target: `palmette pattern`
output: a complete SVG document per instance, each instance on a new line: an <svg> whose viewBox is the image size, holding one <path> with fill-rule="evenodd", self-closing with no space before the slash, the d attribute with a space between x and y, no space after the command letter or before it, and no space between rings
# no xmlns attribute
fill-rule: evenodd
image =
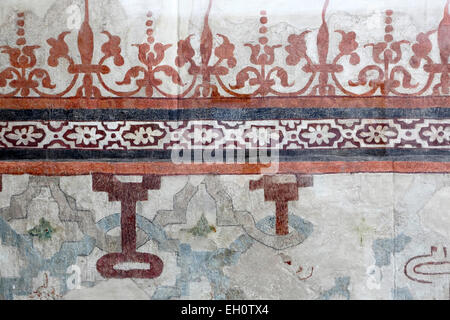
<svg viewBox="0 0 450 320"><path fill-rule="evenodd" d="M327 11L330 0L325 0L322 15L322 23L317 34L308 29L300 34L287 34L281 39L271 39L268 35L269 12L260 10L259 38L234 44L227 35L218 30L213 30L209 24L209 16L215 2L211 0L204 19L201 35L190 35L184 39L178 39L178 43L162 43L155 40L158 30L153 28L154 18L151 12L147 13L146 30L146 41L136 44L122 43L122 39L106 30L100 35L94 34L89 17L89 1L85 0L85 18L77 35L65 31L46 40L47 44L27 45L25 13L17 14L17 39L15 47L3 45L1 52L9 57L9 66L0 68L0 97L73 97L82 98L119 97L163 97L167 98L230 97L243 98L273 96L291 97L306 96L350 96L355 97L380 96L447 96L450 92L450 80L448 70L450 28L449 1L445 6L442 21L436 21L436 29L418 32L415 42L395 38L395 14L393 10L385 10L385 34L380 35L380 41L375 43L365 43L354 30L330 29L327 22ZM138 64L124 71L125 59L121 52L129 45L134 46ZM49 70L68 73L72 79L67 83L53 83ZM36 57L36 50L46 50L46 65L39 66ZM176 50L176 59L169 63L163 62L168 50ZM349 68L357 75L351 79L347 79L341 74ZM109 81L107 76L120 70L121 79ZM196 48L192 40L194 36L200 38L200 45ZM99 48L95 45L96 39L106 39ZM332 48L332 38L338 42L338 48ZM318 57L313 57L310 51L316 51ZM67 71L61 66L68 63ZM317 40L310 39L312 33ZM329 54L336 51L335 57ZM96 62L94 56L100 56Z"/></svg>

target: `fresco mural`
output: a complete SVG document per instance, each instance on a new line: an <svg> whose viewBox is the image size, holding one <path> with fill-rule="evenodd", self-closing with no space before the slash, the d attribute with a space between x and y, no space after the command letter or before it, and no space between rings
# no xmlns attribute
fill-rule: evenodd
<svg viewBox="0 0 450 320"><path fill-rule="evenodd" d="M53 1L10 0L0 3L0 247L0 300L60 299L199 299L203 300L288 299L450 299L450 259L447 252L450 239L450 0L377 2L369 1L323 0L312 3L306 0L248 1L204 0L180 1L170 0L71 0Z"/></svg>

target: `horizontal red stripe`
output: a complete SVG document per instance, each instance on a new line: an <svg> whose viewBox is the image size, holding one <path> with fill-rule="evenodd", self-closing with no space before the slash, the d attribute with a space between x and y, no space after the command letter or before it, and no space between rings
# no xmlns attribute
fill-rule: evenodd
<svg viewBox="0 0 450 320"><path fill-rule="evenodd" d="M207 174L238 175L265 173L261 169L267 169L267 165L255 164L195 164L181 165L165 162L140 162L126 163L96 162L61 162L29 161L12 161L10 162L0 162L0 174L29 174L34 175L57 176L85 175L93 173L109 173L123 175L141 175L145 174L164 175L184 175ZM287 174L293 173L312 174L366 173L450 173L450 163L446 162L385 162L380 161L376 162L281 162L277 171L268 173Z"/></svg>
<svg viewBox="0 0 450 320"><path fill-rule="evenodd" d="M225 98L181 99L155 98L105 98L97 99L75 98L0 98L0 108L7 109L46 109L50 108L79 109L162 109L217 108L262 108L266 107L289 108L303 108L307 107L322 108L367 108L371 107L402 108L446 108L450 107L450 96L404 97L383 97L379 96L371 97L356 97L338 96L336 97L291 97Z"/></svg>

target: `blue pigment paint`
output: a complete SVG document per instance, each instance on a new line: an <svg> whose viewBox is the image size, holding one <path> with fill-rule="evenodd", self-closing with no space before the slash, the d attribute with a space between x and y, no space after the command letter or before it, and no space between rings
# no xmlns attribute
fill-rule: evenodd
<svg viewBox="0 0 450 320"><path fill-rule="evenodd" d="M392 295L394 300L414 300L412 295L408 288L404 287L405 288L396 288L392 289Z"/></svg>
<svg viewBox="0 0 450 320"><path fill-rule="evenodd" d="M375 265L379 267L386 266L390 265L391 261L391 254L399 253L399 252L403 251L408 243L411 242L411 237L401 234L393 239L376 239L373 243L372 247L376 261Z"/></svg>
<svg viewBox="0 0 450 320"><path fill-rule="evenodd" d="M306 238L312 234L313 230L313 224L293 214L289 214L288 218L289 220L289 226L294 229ZM268 216L256 222L256 226L259 230L268 234L274 234L276 223L276 216Z"/></svg>
<svg viewBox="0 0 450 320"><path fill-rule="evenodd" d="M49 259L44 259L37 250L34 249L32 239L27 235L21 235L15 232L5 220L0 217L0 237L2 245L9 246L17 248L25 265L19 272L20 278L0 278L0 294L7 299L13 299L13 295L22 296L31 294L33 290L32 285L32 280L39 275L40 272L47 272L50 277L54 277L60 279L60 294L64 294L67 292L66 281L68 276L65 272L69 266L76 264L76 260L78 256L87 256L91 253L95 246L95 239L85 235L81 241L71 242L64 242L58 252L54 256Z"/></svg>
<svg viewBox="0 0 450 320"><path fill-rule="evenodd" d="M213 291L214 299L218 300L222 300L226 299L226 294L230 287L229 279L223 274L223 267L236 264L239 260L240 256L248 250L255 241L246 235L242 235L231 244L229 248L223 249L219 249L215 251L193 251L189 244L181 244L177 259L177 265L181 268L181 272L177 277L175 287L162 286L158 288L151 299L163 299L165 300L189 295L189 286L191 282L199 281L202 276L207 278L210 282Z"/></svg>
<svg viewBox="0 0 450 320"><path fill-rule="evenodd" d="M350 298L350 292L348 288L350 284L350 277L346 276L348 277L341 277L335 278L335 286L329 290L325 291L320 295L319 300L329 300L335 296L342 296L346 298L348 301Z"/></svg>

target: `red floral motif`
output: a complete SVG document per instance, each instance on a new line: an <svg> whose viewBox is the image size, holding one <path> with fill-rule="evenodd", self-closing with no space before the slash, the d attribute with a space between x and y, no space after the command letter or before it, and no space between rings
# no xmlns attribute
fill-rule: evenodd
<svg viewBox="0 0 450 320"><path fill-rule="evenodd" d="M173 83L182 86L183 84L179 74L175 69L168 65L160 65L165 56L165 51L172 46L170 45L165 45L161 43L157 43L152 46L154 39L153 37L149 36L146 43L133 45L138 48L139 54L139 61L146 67L138 66L132 67L126 74L124 80L116 83L119 85L129 85L132 78L138 78L142 72L143 77L135 80L136 84L140 90L141 88L145 88L146 96L148 97L152 97L155 89L163 95L167 96L167 94L157 87L163 84L163 81L157 78L156 75L161 72L170 77ZM154 30L148 29L146 34L152 34ZM150 25L154 22L148 19L147 24ZM151 17L153 13L149 12L147 16Z"/></svg>
<svg viewBox="0 0 450 320"><path fill-rule="evenodd" d="M350 86L365 86L367 83L372 89L371 93L375 93L379 89L383 95L388 95L389 93L393 93L397 95L402 95L397 89L399 88L412 89L417 88L420 84L411 84L412 77L409 71L407 71L405 67L397 64L401 61L403 55L402 46L410 43L407 40L395 41L391 34L394 30L391 24L393 12L392 10L386 11L386 32L383 42L366 44L364 48L372 47L372 56L375 63L383 65L383 68L376 65L369 65L361 70L358 77L358 82L349 81ZM370 72L376 72L379 76L374 80L368 80L368 76ZM397 73L404 79L401 81L396 78ZM396 65L392 69L390 65ZM423 53L420 49L418 53Z"/></svg>
<svg viewBox="0 0 450 320"><path fill-rule="evenodd" d="M120 37L111 35L108 31L103 31L102 33L106 35L108 37L109 41L103 44L101 50L104 55L100 64L101 64L107 59L111 57L114 59L114 64L117 66L122 66L124 63L124 59L121 55L121 51L120 44L121 40Z"/></svg>
<svg viewBox="0 0 450 320"><path fill-rule="evenodd" d="M31 91L40 92L36 89L40 86L50 89L54 89L56 87L51 82L50 74L45 70L41 68L35 68L37 61L34 51L41 47L37 45L27 46L25 38L19 38L16 43L19 47L0 46L1 52L2 53L9 55L9 60L11 67L8 67L0 72L0 87L4 87L9 86L15 90L3 96L13 96L19 93L23 97L29 96ZM18 34L25 35L24 24L24 14L19 12L17 24L19 28Z"/></svg>
<svg viewBox="0 0 450 320"><path fill-rule="evenodd" d="M210 125L204 124L199 124L195 123L188 128L183 134L183 140L187 143L180 144L180 146L189 145L194 147L198 147L203 146L203 147L215 145L217 141L223 140L224 134L222 130Z"/></svg>
<svg viewBox="0 0 450 320"><path fill-rule="evenodd" d="M438 85L434 87L434 94L439 94L439 90L445 95L449 94L450 90L450 76L449 74L450 70L449 66L450 48L450 11L449 13L450 5L450 0L448 0L444 9L444 16L439 26L438 31L438 44L440 51L441 61L441 65L438 65L438 72L441 73L441 81Z"/></svg>
<svg viewBox="0 0 450 320"><path fill-rule="evenodd" d="M158 146L160 140L161 140L166 136L167 132L156 124L149 125L132 125L128 131L124 131L123 136L124 140L130 142L132 146Z"/></svg>
<svg viewBox="0 0 450 320"><path fill-rule="evenodd" d="M341 56L350 56L350 62L352 65L356 65L360 63L360 59L359 55L355 52L354 51L358 48L359 44L356 41L356 33L354 32L346 32L341 30L337 30L336 32L341 34L342 35L342 39L339 45L340 55Z"/></svg>
<svg viewBox="0 0 450 320"><path fill-rule="evenodd" d="M275 149L280 148L284 136L281 130L275 126L252 125L249 129L244 131L244 142L249 143L252 148L257 148L259 147L271 149Z"/></svg>
<svg viewBox="0 0 450 320"><path fill-rule="evenodd" d="M426 128L423 128L419 133L421 138L427 141L429 146L450 146L450 126L446 123L435 123Z"/></svg>
<svg viewBox="0 0 450 320"><path fill-rule="evenodd" d="M417 37L417 43L415 43L412 47L413 53L414 51L414 56L411 58L410 63L411 66L416 69L420 67L421 60L424 60L428 63L432 63L432 61L429 57L429 55L432 49L432 44L429 38L430 35L436 31L430 31L432 32L424 33L420 33Z"/></svg>
<svg viewBox="0 0 450 320"><path fill-rule="evenodd" d="M302 69L304 72L312 74L305 87L293 94L298 95L303 94L309 90L317 74L319 74L318 85L311 88L310 95L335 95L336 91L335 86L329 83L329 75L331 75L337 85L341 90L345 90L338 81L335 74L343 71L343 66L338 64L339 60L345 56L350 55L350 63L355 65L359 63L359 55L354 52L358 47L358 43L355 40L357 35L353 32L347 33L341 30L335 31L343 36L339 46L340 54L336 57L332 63L328 63L329 39L330 35L326 19L326 14L329 3L329 0L326 0L322 12L322 24L319 30L316 41L319 60L317 64L308 56L305 37L309 30L299 35L292 35L287 39L291 44L285 48L289 55L287 59L287 65L296 65L304 58L307 63Z"/></svg>
<svg viewBox="0 0 450 320"><path fill-rule="evenodd" d="M94 85L93 75L96 75L104 89L119 96L121 94L109 88L102 79L102 75L110 74L110 68L104 64L107 59L112 58L115 65L120 66L124 65L124 60L121 55L120 42L120 38L116 36L112 36L108 31L101 32L108 37L108 41L102 45L101 50L103 55L98 64L93 64L94 48L94 37L89 18L89 1L85 0L85 17L78 34L78 48L81 59L81 64L76 64L74 60L69 54L69 48L65 41L65 37L71 32L64 32L59 35L57 39L52 38L47 40L51 48L49 52L48 65L57 68L59 59L66 59L69 63L68 72L74 75L70 84L61 92L53 95L42 93L41 96L64 96L74 88L80 74L83 74L83 84L76 90L76 97L83 97L88 98L92 97L99 98L102 96L99 88Z"/></svg>
<svg viewBox="0 0 450 320"><path fill-rule="evenodd" d="M396 128L392 127L385 123L375 123L364 126L364 129L357 131L356 135L361 139L368 145L385 145L389 144L392 139L396 139L398 136L398 131Z"/></svg>
<svg viewBox="0 0 450 320"><path fill-rule="evenodd" d="M84 122L72 121L12 121L0 123L0 149L5 148L61 149L132 150L140 149L169 150L173 148L216 149L238 148L243 149L259 147L282 150L328 148L338 149L383 147L400 149L412 147L418 149L448 149L450 145L450 121L434 119L385 119L318 119L316 120L272 120L250 121L219 121L215 120L193 121L143 121L138 123L134 121L108 121L100 123L93 121Z"/></svg>
<svg viewBox="0 0 450 320"><path fill-rule="evenodd" d="M291 44L285 47L286 50L289 54L286 59L286 63L291 66L295 66L303 59L307 59L310 65L314 64L309 60L307 53L307 47L305 37L310 31L305 31L299 35L293 34L288 37L288 42Z"/></svg>
<svg viewBox="0 0 450 320"><path fill-rule="evenodd" d="M106 134L103 130L99 130L97 126L93 125L79 125L74 127L74 128L66 131L63 137L67 140L75 142L76 147L83 148L98 148L101 141L105 139Z"/></svg>
<svg viewBox="0 0 450 320"><path fill-rule="evenodd" d="M332 147L336 141L337 141L341 138L341 134L339 130L330 126L332 125L325 123L321 124L308 125L306 129L300 131L299 137L301 141L305 141L308 145L308 147L318 147L316 148Z"/></svg>
<svg viewBox="0 0 450 320"><path fill-rule="evenodd" d="M207 12L204 21L204 26L201 38L200 48L201 64L197 65L194 61L195 52L190 42L192 35L185 39L178 42L178 55L175 62L178 67L182 67L189 62L188 73L194 77L193 82L188 90L192 89L197 77L201 76L202 80L201 84L197 85L194 91L194 97L210 97L208 96L216 97L220 96L217 85L211 83L211 77L216 77L221 84L220 76L228 75L229 71L227 67L221 66L225 60L229 68L233 68L236 64L236 60L234 56L234 50L235 46L229 41L228 37L218 34L223 40L222 44L214 50L214 54L218 59L216 63L211 66L210 63L213 51L213 35L209 25L209 16L212 5L212 0L210 0Z"/></svg>
<svg viewBox="0 0 450 320"><path fill-rule="evenodd" d="M415 44L404 40L394 41L393 34L394 12L387 9L384 41L366 44L363 48L359 48L357 32L350 30L335 30L334 34L340 37L337 56L330 58L331 33L326 18L329 0L324 0L321 24L316 38L317 60L308 55L307 38L311 35L310 31L288 35L287 45L269 44L266 12L262 11L259 43L246 43L242 46L250 49L249 65L244 66L233 76L235 83L225 84L223 80L237 64L235 51L238 46L225 35L216 33L221 44L214 46L214 33L209 24L209 16L214 2L210 0L205 16L198 50L194 50L191 43L193 35L179 41L174 64L179 68L187 67L187 72L192 78L189 84L183 83L175 67L168 65L161 65L171 44L155 43L153 28L147 28L148 42L134 45L138 48L138 57L141 65L130 68L122 81L114 83L122 88L126 85L132 87L126 91L118 91L105 81L104 76L111 73L110 66L105 64L109 59L118 67L125 64L120 45L122 39L106 31L101 32L108 38L101 48L101 57L97 64L94 60L94 35L89 18L89 0L85 0L85 17L78 34L76 43L80 58L78 63L65 40L69 32L63 32L56 37L46 40L50 47L47 63L50 67L57 68L61 58L69 63L68 72L73 77L65 88L57 93L46 69L38 67L35 52L40 46L26 44L23 13L19 14L17 47L1 46L0 52L9 55L9 66L0 71L0 88L11 89L0 96L5 97L37 95L41 97L56 97L101 98L103 90L116 97L129 97L137 95L145 88L146 97L153 97L158 94L168 98L207 97L220 97L224 96L244 98L259 96L334 96L339 94L349 96L420 96L432 91L434 95L450 95L449 59L450 55L450 0L446 2L443 17L436 29L418 33ZM358 50L371 49L371 62L361 66L356 82L338 78L346 65L359 66L362 62ZM296 81L288 78L287 68L277 64L282 46L287 53L285 66L300 67L302 74L298 77L307 80L301 87L295 87ZM175 85L182 87L182 91L176 95L163 90L163 74ZM423 71L427 76L426 82L421 84L414 81L410 68ZM433 61L431 54L433 47L439 48L440 61ZM410 55L409 65L402 65L403 57ZM433 43L429 36L437 32L437 42ZM154 22L148 19L147 26L151 26ZM83 82L76 88L80 76ZM200 62L196 62L195 56L200 55Z"/></svg>
<svg viewBox="0 0 450 320"><path fill-rule="evenodd" d="M40 129L35 126L21 125L23 126L14 126L11 130L4 133L5 140L9 142L15 146L13 147L36 147L40 142L44 140L45 136L44 130Z"/></svg>
<svg viewBox="0 0 450 320"><path fill-rule="evenodd" d="M51 47L49 54L48 61L48 65L52 67L57 67L59 64L59 59L62 58L66 59L72 65L74 64L73 61L69 55L69 50L68 46L65 41L65 37L71 32L64 32L59 35L57 39L52 38L47 40L47 42Z"/></svg>
<svg viewBox="0 0 450 320"><path fill-rule="evenodd" d="M251 49L250 63L259 66L259 71L257 68L250 66L243 68L236 76L236 84L229 87L232 89L243 89L248 81L249 86L258 86L257 90L250 95L259 95L264 96L270 93L279 94L279 92L272 88L276 83L272 76L277 77L282 87L292 87L293 83L289 84L288 79L288 74L284 68L277 66L267 70L267 66L273 65L275 61L275 49L281 48L283 45L268 45L269 39L265 36L261 36L259 39L259 44L253 45L249 43L244 45ZM264 11L262 11L263 16L260 20L263 25L268 21ZM267 32L267 28L263 26L260 30L260 33L263 34ZM252 74L255 77L251 77Z"/></svg>

